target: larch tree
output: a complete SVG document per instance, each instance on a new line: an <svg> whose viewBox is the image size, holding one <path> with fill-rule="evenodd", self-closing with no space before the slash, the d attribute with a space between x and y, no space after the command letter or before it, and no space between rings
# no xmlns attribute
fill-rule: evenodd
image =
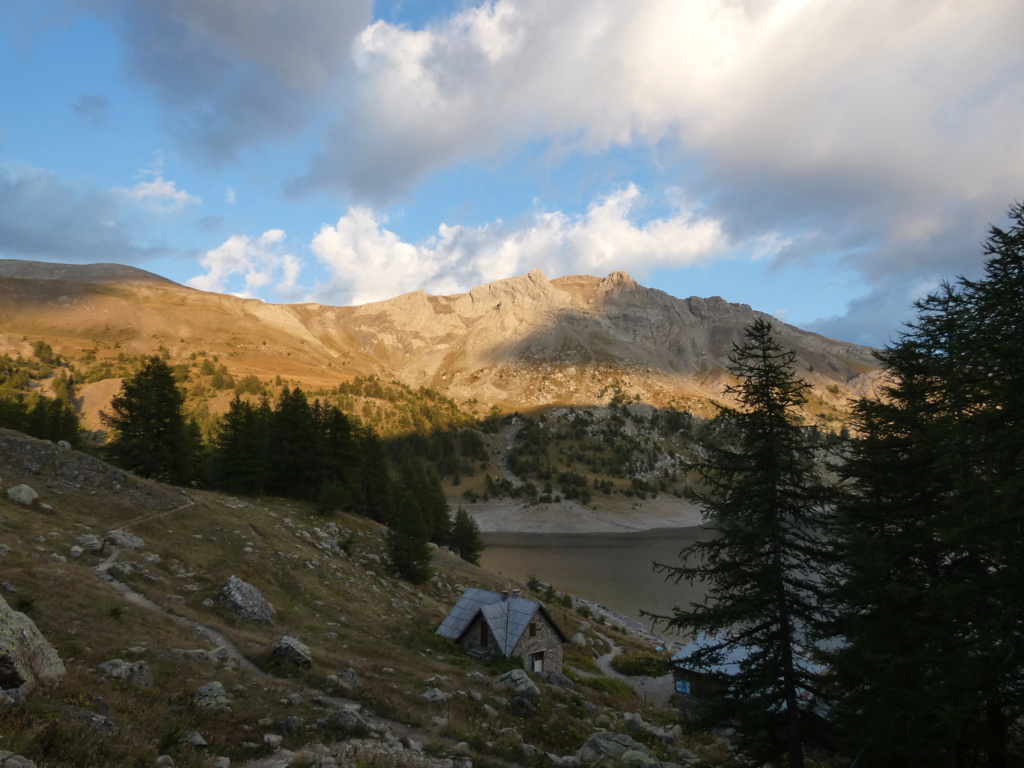
<svg viewBox="0 0 1024 768"><path fill-rule="evenodd" d="M867 765L893 766L924 758L929 765L1001 768L1019 762L1024 754L1014 730L1024 711L1024 434L1024 205L1010 207L1010 229L992 228L985 249L985 278L948 283L916 304L917 317L899 339L879 355L887 381L879 397L857 403L858 439L845 469L851 490L839 511L842 568L837 579L838 631L846 640L831 660L842 695L836 713L850 734L850 748L862 751Z"/></svg>
<svg viewBox="0 0 1024 768"><path fill-rule="evenodd" d="M704 521L715 529L715 537L693 543L680 553L682 565L654 564L669 580L705 583L706 595L702 602L674 608L671 616L662 618L670 628L706 637L681 664L689 668L716 675L727 657L741 658L736 673L726 678L724 696L708 703L703 713L713 722L725 717L736 718L745 751L757 759L774 761L785 755L791 768L803 767L804 716L800 699L815 688L817 668L806 658L815 631L821 622L822 580L831 563L823 539L828 526L830 490L799 414L808 385L794 374L795 353L782 348L774 339L772 323L760 318L747 328L742 343L734 345L729 370L739 381L728 390L737 397L739 408L722 407L717 419L736 438L706 446L707 456L697 465L700 481L692 497L701 504Z"/></svg>

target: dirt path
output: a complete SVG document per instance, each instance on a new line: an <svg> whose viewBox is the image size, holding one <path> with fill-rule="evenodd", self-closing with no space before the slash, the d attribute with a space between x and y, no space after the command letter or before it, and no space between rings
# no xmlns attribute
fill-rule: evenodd
<svg viewBox="0 0 1024 768"><path fill-rule="evenodd" d="M137 606L164 614L176 622L186 625L205 637L215 646L223 646L228 656L238 662L239 665L248 671L260 675L266 675L243 654L228 637L213 628L164 608L109 574L109 570L119 559L121 552L118 548L113 548L111 554L94 569L94 574L122 595L127 602Z"/></svg>
<svg viewBox="0 0 1024 768"><path fill-rule="evenodd" d="M599 669L609 678L620 680L628 684L643 701L662 707L667 707L670 703L674 689L674 680L672 675L668 674L656 677L642 677L622 675L612 667L611 660L621 652L621 648L605 635L598 633L601 638L609 645L609 652L599 657L595 661Z"/></svg>
<svg viewBox="0 0 1024 768"><path fill-rule="evenodd" d="M518 418L514 418L512 422L502 430L502 436L505 440L504 444L500 447L497 461L498 467L504 477L515 487L520 487L524 484L523 480L515 475L508 466L508 456L515 442L516 437L523 427L525 423Z"/></svg>
<svg viewBox="0 0 1024 768"><path fill-rule="evenodd" d="M178 493L186 499L185 503L178 507L160 512L147 514L128 521L120 526L122 530L126 530L131 526L150 520L168 516L195 505L195 502L184 490L179 489Z"/></svg>

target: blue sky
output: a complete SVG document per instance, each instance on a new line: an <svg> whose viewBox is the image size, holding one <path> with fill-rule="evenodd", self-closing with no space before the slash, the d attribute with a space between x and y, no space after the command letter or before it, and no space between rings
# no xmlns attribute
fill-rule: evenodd
<svg viewBox="0 0 1024 768"><path fill-rule="evenodd" d="M43 0L0 5L0 258L132 264L195 287L282 302L363 303L418 289L445 295L540 267L549 277L627 271L640 282L679 297L720 295L836 338L879 345L894 337L917 299L944 278L979 275L986 229L1003 222L1010 202L1024 198L1024 3L1005 0L617 0L593 4L526 0L426 2L351 0Z"/></svg>

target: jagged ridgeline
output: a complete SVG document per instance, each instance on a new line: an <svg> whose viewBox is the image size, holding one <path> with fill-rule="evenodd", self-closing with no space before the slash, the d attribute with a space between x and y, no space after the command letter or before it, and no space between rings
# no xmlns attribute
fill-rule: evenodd
<svg viewBox="0 0 1024 768"><path fill-rule="evenodd" d="M455 296L429 296L421 291L358 307L334 307L311 304L278 305L189 289L141 270L115 265L60 265L0 260L0 353L30 358L32 342L44 342L75 367L84 424L91 429L99 427L95 415L116 391L117 382L142 357L160 353L174 368L193 400L205 398L210 414L223 413L236 388L255 393L287 383L314 395L337 393L353 399L341 405L385 433L424 429L424 420L436 427L438 409L484 418L494 406L505 413L557 406L641 402L709 416L731 379L725 371L731 346L761 313L716 297L679 299L640 285L622 272L603 277L573 276L549 280L539 271L487 284ZM839 428L850 397L870 393L877 369L871 349L825 338L776 321L776 335L782 345L797 351L796 372L814 387L806 412L808 421ZM381 391L359 393L356 378L378 381ZM428 417L416 399L433 401L434 413Z"/></svg>

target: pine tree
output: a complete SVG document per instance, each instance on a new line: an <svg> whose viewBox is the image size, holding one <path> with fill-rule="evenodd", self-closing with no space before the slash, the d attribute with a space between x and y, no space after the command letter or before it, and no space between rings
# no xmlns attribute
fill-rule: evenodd
<svg viewBox="0 0 1024 768"><path fill-rule="evenodd" d="M844 695L838 712L868 765L902 765L914 758L938 766L1006 766L1016 745L1010 726L1024 714L1024 652L1018 639L1024 635L1024 554L1020 539L1024 515L1024 361L1020 343L1024 329L1024 207L1011 207L1012 228L990 230L984 280L949 283L916 304L918 319L880 357L888 383L879 398L859 402L856 425L865 437L856 442L846 470L852 492L841 507L842 568L837 590L841 632L847 641L831 661Z"/></svg>
<svg viewBox="0 0 1024 768"><path fill-rule="evenodd" d="M135 375L125 380L118 394L112 399L109 412L101 412L101 420L111 431L106 450L113 463L143 476L174 483L182 484L190 480L193 463L193 445L189 438L183 409L184 396L177 386L170 367L160 357L150 357Z"/></svg>
<svg viewBox="0 0 1024 768"><path fill-rule="evenodd" d="M267 445L270 414L237 396L230 403L228 411L220 421L214 439L214 450L212 458L213 482L218 486L234 493L258 494L262 492L265 482Z"/></svg>
<svg viewBox="0 0 1024 768"><path fill-rule="evenodd" d="M282 391L271 417L268 441L267 468L267 489L269 493L301 499L315 499L319 493L321 476L318 432L313 409L309 404L305 394L300 388L289 389L285 387Z"/></svg>
<svg viewBox="0 0 1024 768"><path fill-rule="evenodd" d="M450 548L463 560L478 566L480 556L486 546L481 536L478 523L459 505L452 528L450 542Z"/></svg>
<svg viewBox="0 0 1024 768"><path fill-rule="evenodd" d="M428 540L428 529L423 519L418 503L411 493L405 492L399 502L387 533L387 545L389 560L400 576L413 583L419 584L429 579L432 573L431 566L432 553Z"/></svg>
<svg viewBox="0 0 1024 768"><path fill-rule="evenodd" d="M677 608L665 620L670 628L702 634L711 640L684 661L687 667L713 673L730 653L740 648L747 654L719 702L709 702L704 714L712 721L735 716L748 753L757 759L774 761L786 754L791 768L803 766L803 726L799 700L802 692L815 690L815 669L805 661L812 637L821 620L821 574L830 566L821 535L827 523L828 491L797 413L809 386L793 373L794 352L785 350L772 338L772 325L759 319L746 329L743 343L734 346L728 369L740 382L730 388L741 408L723 408L716 420L736 436L735 445L707 446L707 458L698 465L702 489L692 494L702 507L705 521L716 529L714 538L692 544L681 552L682 566L656 564L655 568L674 580L702 581L706 586L705 602Z"/></svg>

